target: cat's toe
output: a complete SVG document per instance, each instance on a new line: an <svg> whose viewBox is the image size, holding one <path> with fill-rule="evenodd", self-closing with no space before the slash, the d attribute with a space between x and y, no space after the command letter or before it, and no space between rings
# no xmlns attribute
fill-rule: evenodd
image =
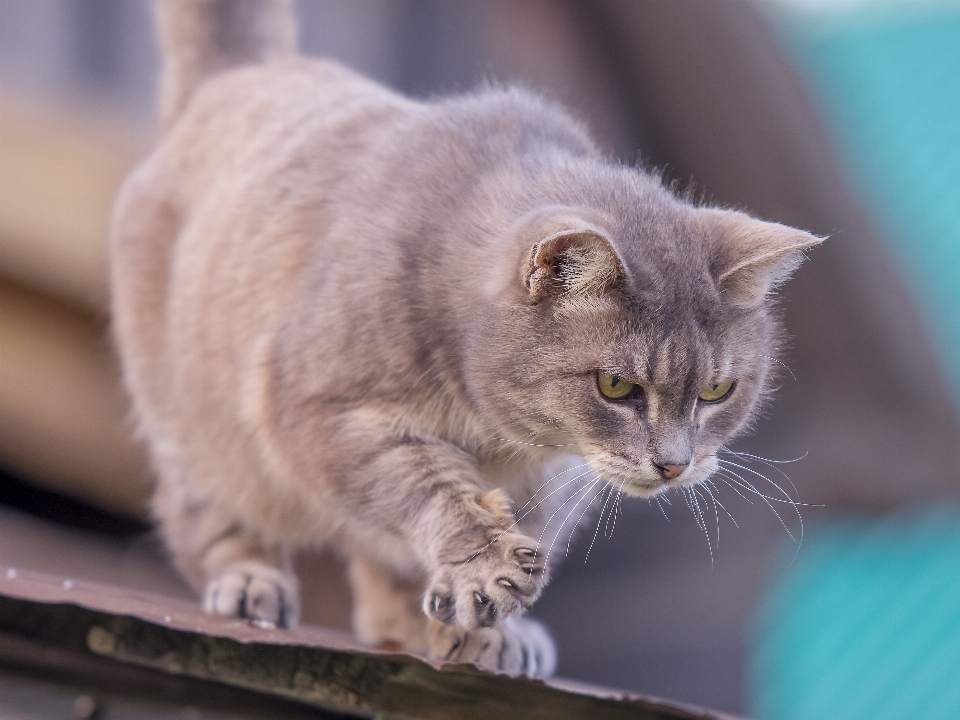
<svg viewBox="0 0 960 720"><path fill-rule="evenodd" d="M543 624L528 618L508 618L494 627L467 630L437 622L431 622L429 630L429 652L431 659L444 663L471 663L483 669L514 675L526 675L531 677L544 678L551 676L556 669L556 650L553 642Z"/></svg>
<svg viewBox="0 0 960 720"><path fill-rule="evenodd" d="M244 562L232 566L207 583L204 594L203 605L205 611L212 614L249 619L262 624L291 628L298 624L299 614L297 585L294 577L275 568L257 562Z"/></svg>
<svg viewBox="0 0 960 720"><path fill-rule="evenodd" d="M535 541L517 533L506 533L498 537L479 553L466 561L447 564L437 572L424 598L423 608L428 616L445 623L456 623L466 629L492 626L502 619L519 615L538 598L547 581L547 575L542 558L535 552Z"/></svg>

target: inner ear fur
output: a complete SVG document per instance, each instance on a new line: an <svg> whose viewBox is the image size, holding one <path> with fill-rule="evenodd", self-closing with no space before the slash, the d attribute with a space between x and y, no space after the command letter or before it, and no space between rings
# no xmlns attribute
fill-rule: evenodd
<svg viewBox="0 0 960 720"><path fill-rule="evenodd" d="M758 220L740 212L721 210L703 210L707 219L718 226L717 243L714 252L713 270L716 283L723 297L735 305L750 307L760 304L771 291L787 280L805 259L804 251L821 243L825 239L785 225Z"/></svg>
<svg viewBox="0 0 960 720"><path fill-rule="evenodd" d="M536 302L551 294L565 294L582 296L599 294L618 283L625 274L622 262L608 239L600 232L591 228L569 228L551 234L533 246L524 270L524 279L532 301Z"/></svg>

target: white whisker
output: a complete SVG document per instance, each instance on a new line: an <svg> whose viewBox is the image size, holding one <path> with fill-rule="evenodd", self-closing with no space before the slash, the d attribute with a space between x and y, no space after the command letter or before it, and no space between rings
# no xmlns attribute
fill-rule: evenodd
<svg viewBox="0 0 960 720"><path fill-rule="evenodd" d="M623 480L618 488L614 506L611 514L613 518L612 527L610 524L609 515L608 519L609 532L606 536L608 540L612 538L613 533L615 529L618 517L622 511L622 500L623 494L622 490L627 480Z"/></svg>
<svg viewBox="0 0 960 720"><path fill-rule="evenodd" d="M553 481L566 474L584 467L588 467L589 463L584 462L582 464L575 466L556 474L540 486L523 506L513 513L515 515L521 512L536 498L537 494Z"/></svg>
<svg viewBox="0 0 960 720"><path fill-rule="evenodd" d="M578 499L575 507L590 493L597 483L601 482L600 479L593 479L590 484L579 489L573 494L562 502L561 504L548 519L543 528L538 539L534 555L538 553L543 537L546 532L549 525L556 516L568 502L583 493L583 496Z"/></svg>
<svg viewBox="0 0 960 720"><path fill-rule="evenodd" d="M758 355L758 356L772 361L777 363L786 369L794 380L796 381L796 377L791 369L784 363L780 360L776 358L770 356L762 355Z"/></svg>
<svg viewBox="0 0 960 720"><path fill-rule="evenodd" d="M573 529L568 537L565 555L565 557L569 556L570 548L573 536L578 526L589 510L593 503L599 496L603 492L605 488L601 488L601 490L594 496L581 513Z"/></svg>
<svg viewBox="0 0 960 720"><path fill-rule="evenodd" d="M554 538L549 547L545 559L545 567L549 562L549 558L552 552L552 549L562 533L564 527L566 523L577 509L582 501L589 495L589 491L578 500L567 514L557 531ZM569 554L569 542L580 520L592 504L592 500L587 505L568 537L567 550ZM603 493L603 488L601 488L600 493Z"/></svg>
<svg viewBox="0 0 960 720"><path fill-rule="evenodd" d="M732 515L722 503L718 500L713 492L708 490L715 505L722 509L737 528L740 529L738 524ZM710 478L703 482L706 488L708 486L714 490L720 491L718 489ZM732 488L739 494L744 497L736 488Z"/></svg>
<svg viewBox="0 0 960 720"><path fill-rule="evenodd" d="M547 500L555 494L568 486L577 482L590 475L593 471L588 469L587 471L568 481L556 488L545 496L533 506L531 507L518 517L512 527L514 527L526 517L535 510Z"/></svg>
<svg viewBox="0 0 960 720"><path fill-rule="evenodd" d="M797 540L775 508L770 502L772 500L782 502L778 499L768 497L761 493L747 481L738 474L728 469L723 469L722 472L730 474L723 476L745 489L751 491L763 500L763 501L774 514L793 542L798 545ZM799 510L794 506L794 510L799 514ZM729 477L731 475L736 477Z"/></svg>
<svg viewBox="0 0 960 720"><path fill-rule="evenodd" d="M726 460L719 460L717 461L725 466L736 467L752 474L762 479L775 487L785 498L777 498L771 497L767 499L795 506L811 507L815 506L808 503L803 503L795 500L780 486L775 482L771 480L761 473L747 466L742 465Z"/></svg>
<svg viewBox="0 0 960 720"><path fill-rule="evenodd" d="M715 498L709 488L704 485L702 487L709 497L714 510L716 529L716 545L719 551L720 543L720 533L719 510L717 506ZM693 487L692 490L695 494L699 495L697 487ZM704 503L707 504L707 498L704 498Z"/></svg>
<svg viewBox="0 0 960 720"><path fill-rule="evenodd" d="M714 558L711 538L707 527L706 522L699 504L698 497L691 488L684 487L683 489L688 505L696 518L698 525L703 531L708 544L708 549L711 561L711 567L714 563Z"/></svg>
<svg viewBox="0 0 960 720"><path fill-rule="evenodd" d="M553 495L568 486L578 482L589 475L592 472L589 470L567 482L552 491L518 518L515 518L514 522L504 529L495 537L486 544L480 548L469 558L464 562L470 562L502 538L506 534L518 526L520 522ZM569 498L562 503L560 509L574 496L580 493L584 488L580 488ZM576 468L572 468L566 472ZM546 484L539 489L542 489ZM551 521L554 516L551 516ZM535 492L534 497L537 496ZM584 467L582 465L578 467Z"/></svg>
<svg viewBox="0 0 960 720"><path fill-rule="evenodd" d="M654 499L656 499L659 508L666 521L670 523L670 521L662 504L660 495L656 495Z"/></svg>
<svg viewBox="0 0 960 720"><path fill-rule="evenodd" d="M600 525L602 521L604 513L614 489L612 483L611 485L601 509L600 516L598 517L597 526L593 537L584 559L584 564L586 564L600 530Z"/></svg>

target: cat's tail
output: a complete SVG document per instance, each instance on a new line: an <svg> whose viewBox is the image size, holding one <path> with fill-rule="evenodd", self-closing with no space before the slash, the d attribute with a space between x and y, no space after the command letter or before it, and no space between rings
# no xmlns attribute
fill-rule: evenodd
<svg viewBox="0 0 960 720"><path fill-rule="evenodd" d="M163 73L161 87L161 117L164 127L169 127L184 108L197 87L208 78L225 70L242 65L255 64L295 54L297 50L297 28L292 0L156 0L155 6L163 57Z"/></svg>

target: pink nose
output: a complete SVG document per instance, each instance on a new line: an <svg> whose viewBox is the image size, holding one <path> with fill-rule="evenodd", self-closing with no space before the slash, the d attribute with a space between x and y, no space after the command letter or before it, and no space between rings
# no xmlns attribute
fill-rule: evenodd
<svg viewBox="0 0 960 720"><path fill-rule="evenodd" d="M671 480L681 475L688 466L686 462L685 464L672 464L656 465L662 477L667 480Z"/></svg>

